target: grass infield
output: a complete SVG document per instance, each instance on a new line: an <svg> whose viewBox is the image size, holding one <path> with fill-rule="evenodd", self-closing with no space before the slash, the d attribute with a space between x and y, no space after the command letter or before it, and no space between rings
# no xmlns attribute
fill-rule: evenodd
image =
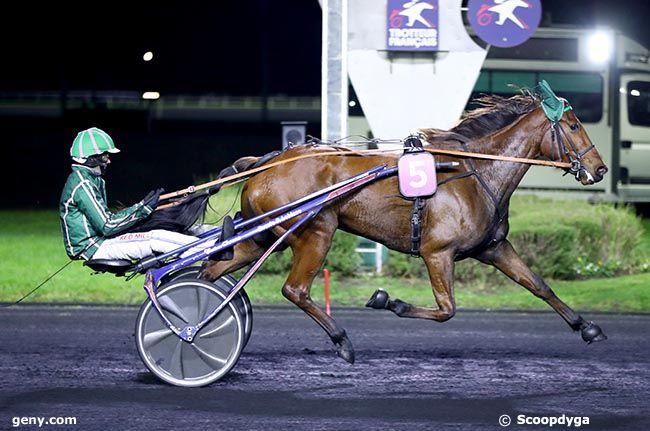
<svg viewBox="0 0 650 431"><path fill-rule="evenodd" d="M69 262L63 248L57 211L0 211L0 263L0 302L13 303ZM139 276L130 281L107 274L93 275L89 269L75 260L22 303L50 303L140 304L147 298L142 286L143 277ZM650 312L650 272L635 275L611 278L556 282L547 280L559 297L577 311ZM340 306L362 306L377 287L388 291L392 297L423 306L435 306L431 290L427 280L410 280L361 274L353 278L340 278L335 272L331 277L331 303L333 308ZM456 301L459 308L480 309L550 310L548 305L505 277L500 277L498 282L488 286L455 284ZM257 274L245 288L255 305L289 304L279 292L287 274L277 275ZM323 279L319 276L314 283L311 296L320 304L324 303ZM650 220L645 219L643 224L647 232L642 243L650 256ZM224 214L218 207L215 212ZM228 200L226 209L231 205Z"/></svg>

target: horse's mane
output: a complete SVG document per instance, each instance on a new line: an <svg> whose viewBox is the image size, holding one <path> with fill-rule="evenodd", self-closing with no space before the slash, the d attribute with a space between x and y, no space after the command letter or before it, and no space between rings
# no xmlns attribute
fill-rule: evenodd
<svg viewBox="0 0 650 431"><path fill-rule="evenodd" d="M453 138L453 134L458 134L470 139L477 139L488 135L516 121L519 117L532 111L540 104L537 98L532 92L527 90L521 95L516 95L508 98L496 95L482 95L472 101L480 107L473 110L467 111L457 125L448 131L432 128L420 129L429 142L434 141L446 140Z"/></svg>

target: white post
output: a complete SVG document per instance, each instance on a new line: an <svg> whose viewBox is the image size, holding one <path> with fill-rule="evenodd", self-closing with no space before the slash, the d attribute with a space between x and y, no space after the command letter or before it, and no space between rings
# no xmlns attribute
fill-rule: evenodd
<svg viewBox="0 0 650 431"><path fill-rule="evenodd" d="M377 274L381 274L383 270L383 248L382 244L378 243L376 243L375 248L375 266L376 272Z"/></svg>
<svg viewBox="0 0 650 431"><path fill-rule="evenodd" d="M321 116L321 139L326 141L341 139L347 135L348 83L347 63L348 13L348 0L319 0L322 7L322 75Z"/></svg>

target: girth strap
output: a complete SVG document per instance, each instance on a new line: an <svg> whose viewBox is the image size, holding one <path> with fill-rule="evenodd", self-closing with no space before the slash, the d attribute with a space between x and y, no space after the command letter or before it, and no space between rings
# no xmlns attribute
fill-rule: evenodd
<svg viewBox="0 0 650 431"><path fill-rule="evenodd" d="M420 256L421 231L422 221L422 211L426 204L426 199L417 197L419 198L415 198L411 215L411 248L410 253L414 256Z"/></svg>

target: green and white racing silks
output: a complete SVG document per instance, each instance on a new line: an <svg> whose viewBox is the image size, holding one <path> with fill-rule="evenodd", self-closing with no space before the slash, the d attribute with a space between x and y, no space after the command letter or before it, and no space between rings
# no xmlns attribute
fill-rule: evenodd
<svg viewBox="0 0 650 431"><path fill-rule="evenodd" d="M148 216L153 211L151 207L145 205L142 201L132 206L115 213L110 212L106 203L105 181L90 168L82 165L72 165L72 171L66 182L59 202L60 218L65 248L70 258L77 259L81 258L87 260L95 253L105 238L119 234Z"/></svg>

